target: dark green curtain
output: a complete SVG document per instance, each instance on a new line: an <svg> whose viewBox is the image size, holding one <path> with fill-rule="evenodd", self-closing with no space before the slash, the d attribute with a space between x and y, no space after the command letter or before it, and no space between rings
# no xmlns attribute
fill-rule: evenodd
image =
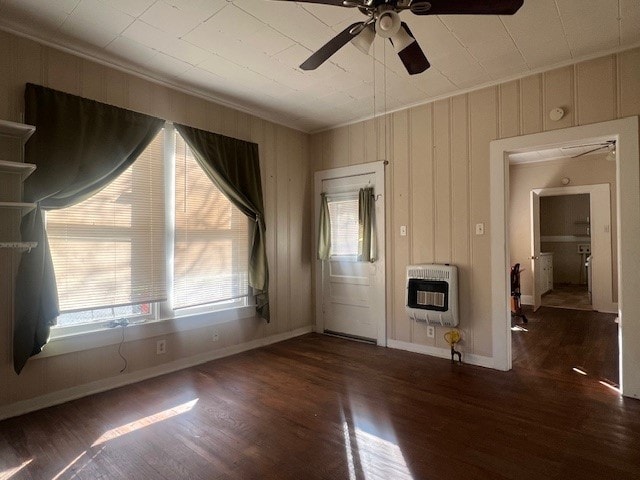
<svg viewBox="0 0 640 480"><path fill-rule="evenodd" d="M256 290L257 313L269 322L269 309L268 286L269 278L266 251L264 211L259 162L258 144L240 140L182 125L175 124L176 129L192 150L197 161L212 181L237 208L256 223L253 234L249 263L249 285Z"/></svg>
<svg viewBox="0 0 640 480"><path fill-rule="evenodd" d="M128 168L153 139L163 125L163 120L79 97L28 83L25 92L25 123L36 126L36 131L25 147L25 160L36 165L38 169L24 182L24 202L36 203L37 208L24 217L21 224L22 241L38 241L38 246L22 256L18 270L15 297L14 334L13 351L15 372L20 373L29 357L39 353L48 340L50 328L59 314L57 290L53 266L43 220L43 211L50 209L63 208L80 202L101 190Z"/></svg>
<svg viewBox="0 0 640 480"><path fill-rule="evenodd" d="M327 260L330 258L331 242L331 224L327 198L326 193L322 192L321 195L321 199L318 232L318 245L317 258L320 260Z"/></svg>
<svg viewBox="0 0 640 480"><path fill-rule="evenodd" d="M370 187L359 189L359 226L358 249L358 261L369 262L374 262L376 258L375 225L375 206L374 189Z"/></svg>

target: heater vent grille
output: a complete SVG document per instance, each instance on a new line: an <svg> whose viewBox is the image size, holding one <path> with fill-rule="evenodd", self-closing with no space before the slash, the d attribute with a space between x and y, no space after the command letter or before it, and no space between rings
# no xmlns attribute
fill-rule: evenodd
<svg viewBox="0 0 640 480"><path fill-rule="evenodd" d="M425 322L429 324L447 326L457 326L459 322L458 313L458 302L457 267L449 265L425 264L427 265L412 265L407 267L406 304L406 311L410 318L416 321Z"/></svg>
<svg viewBox="0 0 640 480"><path fill-rule="evenodd" d="M444 307L445 303L445 295L444 293L424 291L417 291L417 301L418 305L427 306L431 306Z"/></svg>
<svg viewBox="0 0 640 480"><path fill-rule="evenodd" d="M431 268L426 268L422 267L418 268L414 267L409 267L408 272L408 278L426 279L441 280L448 280L450 277L450 272L446 270Z"/></svg>

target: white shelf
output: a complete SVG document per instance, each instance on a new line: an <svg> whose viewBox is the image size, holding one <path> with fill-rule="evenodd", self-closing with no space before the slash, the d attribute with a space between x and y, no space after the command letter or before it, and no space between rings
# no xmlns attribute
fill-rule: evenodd
<svg viewBox="0 0 640 480"><path fill-rule="evenodd" d="M32 210L36 208L36 204L32 203L14 202L0 202L0 208L17 209L21 210L23 216L24 215Z"/></svg>
<svg viewBox="0 0 640 480"><path fill-rule="evenodd" d="M4 135L19 138L25 143L35 131L35 126L3 120L0 120L0 135Z"/></svg>
<svg viewBox="0 0 640 480"><path fill-rule="evenodd" d="M21 175L21 181L23 181L30 175L35 171L36 167L35 165L27 163L8 161L4 160L0 160L0 173L16 173Z"/></svg>
<svg viewBox="0 0 640 480"><path fill-rule="evenodd" d="M13 180L21 183L36 170L36 166L28 163L23 163L24 153L24 145L35 131L34 126L4 120L0 120L0 137L14 139L19 140L22 144L21 153L14 158L6 159L0 159L0 173L5 174L14 174ZM23 202L18 195L17 201L4 201L0 202L0 210L12 210L16 212L12 215L2 214L13 218L6 218L16 229L20 219L14 214L18 213L23 216L36 208L36 204ZM0 241L0 249L11 249L19 251L28 251L37 246L37 242L22 242L17 239L12 241Z"/></svg>
<svg viewBox="0 0 640 480"><path fill-rule="evenodd" d="M37 242L0 242L0 248L14 249L22 251L29 251L33 248L37 247Z"/></svg>

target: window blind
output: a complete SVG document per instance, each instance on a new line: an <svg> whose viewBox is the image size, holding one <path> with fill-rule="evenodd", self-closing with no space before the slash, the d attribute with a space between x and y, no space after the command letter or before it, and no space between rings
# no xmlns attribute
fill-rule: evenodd
<svg viewBox="0 0 640 480"><path fill-rule="evenodd" d="M114 181L94 196L72 207L46 212L46 225L58 287L61 311L74 311L161 301L166 300L165 250L164 246L165 224L164 203L165 205L163 151L164 131L160 131L156 138L129 168Z"/></svg>
<svg viewBox="0 0 640 480"><path fill-rule="evenodd" d="M175 227L174 252L173 307L176 309L232 300L248 295L249 221L216 187L198 164L189 148L181 137L177 134L175 161Z"/></svg>
<svg viewBox="0 0 640 480"><path fill-rule="evenodd" d="M358 241L359 229L358 218L359 214L358 203L358 197L353 198L341 199L333 199L329 198L328 203L329 213L331 225L331 255L358 255Z"/></svg>

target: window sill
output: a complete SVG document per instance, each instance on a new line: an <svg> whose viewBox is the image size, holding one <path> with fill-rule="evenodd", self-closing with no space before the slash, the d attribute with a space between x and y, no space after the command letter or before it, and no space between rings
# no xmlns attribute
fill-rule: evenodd
<svg viewBox="0 0 640 480"><path fill-rule="evenodd" d="M140 323L133 323L125 327L125 342L134 341L218 325L256 316L255 311L255 306L245 306L243 307L165 319L153 320ZM49 341L38 355L34 359L44 358L102 347L121 343L122 337L122 327L102 327L94 330L77 333L62 334L56 335L54 331Z"/></svg>

